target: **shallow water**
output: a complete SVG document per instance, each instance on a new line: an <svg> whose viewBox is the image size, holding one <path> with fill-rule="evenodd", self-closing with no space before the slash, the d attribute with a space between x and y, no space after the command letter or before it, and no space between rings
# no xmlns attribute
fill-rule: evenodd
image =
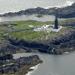
<svg viewBox="0 0 75 75"><path fill-rule="evenodd" d="M36 16L38 15L28 15L30 16L26 15L22 15L20 16L8 17L0 17L0 22L11 21L21 21L22 20L23 21L30 20L43 21L43 22L48 21L54 21L54 16L50 15L45 15L39 18L39 17Z"/></svg>

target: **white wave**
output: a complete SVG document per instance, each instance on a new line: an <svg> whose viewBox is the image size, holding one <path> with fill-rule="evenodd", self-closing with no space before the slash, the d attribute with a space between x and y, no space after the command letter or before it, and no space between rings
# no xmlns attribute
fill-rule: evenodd
<svg viewBox="0 0 75 75"><path fill-rule="evenodd" d="M66 0L66 4L67 6L71 6L74 2L69 0Z"/></svg>
<svg viewBox="0 0 75 75"><path fill-rule="evenodd" d="M34 72L36 71L34 70L37 70L39 65L41 64L39 64L37 65L29 68L33 70L31 71L30 71L25 75L30 75Z"/></svg>

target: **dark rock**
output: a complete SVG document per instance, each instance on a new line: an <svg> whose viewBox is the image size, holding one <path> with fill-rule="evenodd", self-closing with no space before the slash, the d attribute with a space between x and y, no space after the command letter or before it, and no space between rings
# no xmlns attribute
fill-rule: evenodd
<svg viewBox="0 0 75 75"><path fill-rule="evenodd" d="M41 62L40 58L36 55L31 55L33 56L26 57L22 57L14 60L15 63L11 64L10 62L9 64L4 66L0 66L0 74L5 74L14 73L20 70L20 68L21 68L28 65L29 67L29 65L32 66L36 65L37 64L41 63ZM13 61L13 60L12 59L12 61Z"/></svg>

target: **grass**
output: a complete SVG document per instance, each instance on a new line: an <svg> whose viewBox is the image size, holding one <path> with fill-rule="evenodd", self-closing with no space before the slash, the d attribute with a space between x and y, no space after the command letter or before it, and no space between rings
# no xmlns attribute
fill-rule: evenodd
<svg viewBox="0 0 75 75"><path fill-rule="evenodd" d="M19 39L23 39L29 41L40 41L49 40L47 39L51 40L56 37L59 36L64 35L66 31L67 31L72 28L68 28L64 27L65 28L61 28L63 29L59 32L58 33L54 32L50 32L42 31L40 32L28 31L14 32L13 31L10 35L13 37L15 37Z"/></svg>
<svg viewBox="0 0 75 75"><path fill-rule="evenodd" d="M28 28L29 30L29 25L33 25L34 27L41 26L43 25L53 23L48 21L49 22L43 22L31 20L27 20L29 21L16 21L12 23L14 23L18 24L14 27L17 29L23 29L23 28L27 29Z"/></svg>
<svg viewBox="0 0 75 75"><path fill-rule="evenodd" d="M35 32L28 26L31 25L35 27L41 26L49 24L52 24L52 22L47 21L49 22L42 22L30 20L28 21L16 21L11 23L16 23L17 24L14 28L17 30L21 30L19 32L13 32L9 34L13 37L15 37L19 39L30 40L34 41L35 40L39 40L45 38L45 37L47 33L48 32ZM26 30L27 28L28 30L27 32ZM24 30L22 31L23 28Z"/></svg>
<svg viewBox="0 0 75 75"><path fill-rule="evenodd" d="M36 32L32 30L32 28L28 26L31 25L35 27L39 27L39 26L47 25L47 24L53 24L53 22L50 21L47 21L47 22L40 22L40 21L28 20L28 21L13 21L13 22L11 22L12 24L10 24L10 26L6 25L6 26L2 26L2 25L0 26L0 39L2 39L4 37L4 35L8 33L9 36L14 37L20 39L28 40L28 41L44 41L44 40L52 39L58 36L60 36L63 35L65 33L65 31L73 29L72 27L67 27L67 26L63 27L63 29L60 32L57 33L56 32L46 32L46 31ZM61 22L62 24L66 21L67 22L68 20L67 21L65 20L65 21ZM28 30L27 30L28 29ZM6 36L7 36L7 35Z"/></svg>

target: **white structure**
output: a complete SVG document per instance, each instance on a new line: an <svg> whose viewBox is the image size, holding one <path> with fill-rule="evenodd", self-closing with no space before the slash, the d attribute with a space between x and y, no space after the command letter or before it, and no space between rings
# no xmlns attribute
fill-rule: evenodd
<svg viewBox="0 0 75 75"><path fill-rule="evenodd" d="M43 25L43 26L36 28L34 28L34 31L46 31L49 27L51 25Z"/></svg>
<svg viewBox="0 0 75 75"><path fill-rule="evenodd" d="M58 29L54 29L54 25L44 25L43 26L36 28L34 28L34 31L38 32L36 31L44 31L51 32L51 31L55 32L59 32L62 28L62 26L58 26L60 27Z"/></svg>
<svg viewBox="0 0 75 75"><path fill-rule="evenodd" d="M59 32L62 28L62 25L61 27L60 25L58 29L51 28L51 31L55 32Z"/></svg>

